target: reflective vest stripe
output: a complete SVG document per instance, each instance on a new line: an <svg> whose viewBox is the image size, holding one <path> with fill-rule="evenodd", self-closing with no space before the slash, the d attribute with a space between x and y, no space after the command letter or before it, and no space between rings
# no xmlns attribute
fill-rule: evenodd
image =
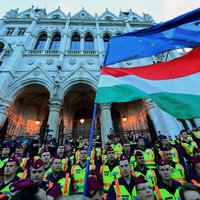
<svg viewBox="0 0 200 200"><path fill-rule="evenodd" d="M66 172L68 161L68 157L66 157L64 164L64 166L63 171Z"/></svg>
<svg viewBox="0 0 200 200"><path fill-rule="evenodd" d="M160 191L158 187L158 186L157 184L154 188L158 196L158 199L161 200L162 200L162 197Z"/></svg>
<svg viewBox="0 0 200 200"><path fill-rule="evenodd" d="M154 160L145 160L145 162L154 162Z"/></svg>
<svg viewBox="0 0 200 200"><path fill-rule="evenodd" d="M100 173L102 177L103 175L104 170L105 166L105 162L102 166Z"/></svg>
<svg viewBox="0 0 200 200"><path fill-rule="evenodd" d="M133 169L132 171L132 175L136 177L137 177L137 175L135 171Z"/></svg>
<svg viewBox="0 0 200 200"><path fill-rule="evenodd" d="M103 183L103 186L108 187L111 185L108 183Z"/></svg>
<svg viewBox="0 0 200 200"><path fill-rule="evenodd" d="M185 143L181 143L182 145L185 149L188 154L192 156L193 154L193 147L190 152L190 150Z"/></svg>
<svg viewBox="0 0 200 200"><path fill-rule="evenodd" d="M25 158L24 162L22 164L22 168L25 168L27 162L29 158L27 158L29 157Z"/></svg>
<svg viewBox="0 0 200 200"><path fill-rule="evenodd" d="M21 177L21 179L24 179L27 174L27 169L25 169Z"/></svg>
<svg viewBox="0 0 200 200"><path fill-rule="evenodd" d="M95 164L93 159L92 164L92 170L96 169L95 168Z"/></svg>
<svg viewBox="0 0 200 200"><path fill-rule="evenodd" d="M84 183L84 180L82 179L80 180L75 180L75 183Z"/></svg>
<svg viewBox="0 0 200 200"><path fill-rule="evenodd" d="M66 196L68 187L69 173L67 173L65 179L64 188L63 195Z"/></svg>
<svg viewBox="0 0 200 200"><path fill-rule="evenodd" d="M185 181L185 178L174 178L172 179L179 182L180 181Z"/></svg>
<svg viewBox="0 0 200 200"><path fill-rule="evenodd" d="M190 181L195 185L195 186L200 187L200 183L199 183L195 180L194 179Z"/></svg>
<svg viewBox="0 0 200 200"><path fill-rule="evenodd" d="M116 190L116 200L120 200L120 195L121 197L120 191L120 187L119 180L117 179L115 180Z"/></svg>
<svg viewBox="0 0 200 200"><path fill-rule="evenodd" d="M91 157L92 160L94 160L95 156L95 150L96 149L92 148Z"/></svg>
<svg viewBox="0 0 200 200"><path fill-rule="evenodd" d="M75 168L75 164L72 168L71 173L73 176L74 174Z"/></svg>
<svg viewBox="0 0 200 200"><path fill-rule="evenodd" d="M52 188L54 183L53 182L49 182L48 189L48 190Z"/></svg>
<svg viewBox="0 0 200 200"><path fill-rule="evenodd" d="M0 194L0 199L6 197L6 195L4 194Z"/></svg>

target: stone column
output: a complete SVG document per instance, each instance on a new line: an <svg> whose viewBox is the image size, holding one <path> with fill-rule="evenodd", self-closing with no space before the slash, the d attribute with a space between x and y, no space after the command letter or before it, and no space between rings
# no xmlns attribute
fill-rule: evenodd
<svg viewBox="0 0 200 200"><path fill-rule="evenodd" d="M0 128L4 123L5 122L7 115L8 117L11 111L11 107L10 109L11 105L11 102L6 100L3 100L0 105Z"/></svg>
<svg viewBox="0 0 200 200"><path fill-rule="evenodd" d="M84 36L80 36L80 49L81 51L84 50Z"/></svg>
<svg viewBox="0 0 200 200"><path fill-rule="evenodd" d="M104 145L107 141L108 140L107 135L111 134L110 133L109 131L111 127L112 128L113 128L111 114L111 109L110 111L111 105L112 104L101 104L100 106L101 110L102 126L102 141Z"/></svg>
<svg viewBox="0 0 200 200"><path fill-rule="evenodd" d="M44 50L49 50L52 38L51 35L48 35L47 40L45 45Z"/></svg>
<svg viewBox="0 0 200 200"><path fill-rule="evenodd" d="M152 99L148 99L146 102L147 106L147 109L150 116L154 124L154 126L157 132L160 131L161 131L161 134L163 134L167 136L172 136L172 138L175 138L175 135L178 135L180 131L180 127L179 127L177 119L171 115L161 110L155 103Z"/></svg>
<svg viewBox="0 0 200 200"><path fill-rule="evenodd" d="M62 104L62 100L58 98L54 97L50 99L49 110L50 108L49 113L48 122L50 133L51 133L53 137L57 138L58 135L57 134L58 122L61 108Z"/></svg>
<svg viewBox="0 0 200 200"><path fill-rule="evenodd" d="M97 36L96 34L97 44L97 49L99 52L99 63L102 64L104 59L103 54L104 49L102 37L101 37L100 33L99 20L97 20L95 21L96 27L96 32Z"/></svg>

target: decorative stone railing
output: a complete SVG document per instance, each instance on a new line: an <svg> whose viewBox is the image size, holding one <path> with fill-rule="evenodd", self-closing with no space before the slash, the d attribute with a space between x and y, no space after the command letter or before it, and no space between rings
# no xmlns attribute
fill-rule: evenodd
<svg viewBox="0 0 200 200"><path fill-rule="evenodd" d="M31 56L36 55L60 55L60 51L56 50L26 50L28 51L24 51L23 54L24 55L33 55Z"/></svg>
<svg viewBox="0 0 200 200"><path fill-rule="evenodd" d="M98 51L94 50L89 51L91 50L68 50L68 52L67 50L65 54L70 55L98 55Z"/></svg>

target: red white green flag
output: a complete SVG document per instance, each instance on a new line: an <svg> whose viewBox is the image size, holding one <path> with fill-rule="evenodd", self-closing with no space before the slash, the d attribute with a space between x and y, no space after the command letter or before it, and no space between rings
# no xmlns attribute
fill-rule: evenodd
<svg viewBox="0 0 200 200"><path fill-rule="evenodd" d="M160 108L166 112L180 119L188 119L200 117L200 47L198 47L183 56L173 60L166 62L139 67L125 68L119 68L103 67L100 78L97 90L95 102L99 104L103 103L126 102L144 98L147 99L153 99Z"/></svg>

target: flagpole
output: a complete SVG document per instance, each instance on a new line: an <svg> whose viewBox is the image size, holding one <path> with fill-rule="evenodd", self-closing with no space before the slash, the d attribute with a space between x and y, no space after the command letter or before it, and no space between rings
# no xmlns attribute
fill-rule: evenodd
<svg viewBox="0 0 200 200"><path fill-rule="evenodd" d="M96 104L94 104L93 116L92 121L91 127L90 130L90 136L89 143L88 152L86 164L86 173L84 183L84 189L83 196L83 200L85 200L87 195L87 186L89 173L90 161L92 146L92 142L94 131L94 125L96 114Z"/></svg>

